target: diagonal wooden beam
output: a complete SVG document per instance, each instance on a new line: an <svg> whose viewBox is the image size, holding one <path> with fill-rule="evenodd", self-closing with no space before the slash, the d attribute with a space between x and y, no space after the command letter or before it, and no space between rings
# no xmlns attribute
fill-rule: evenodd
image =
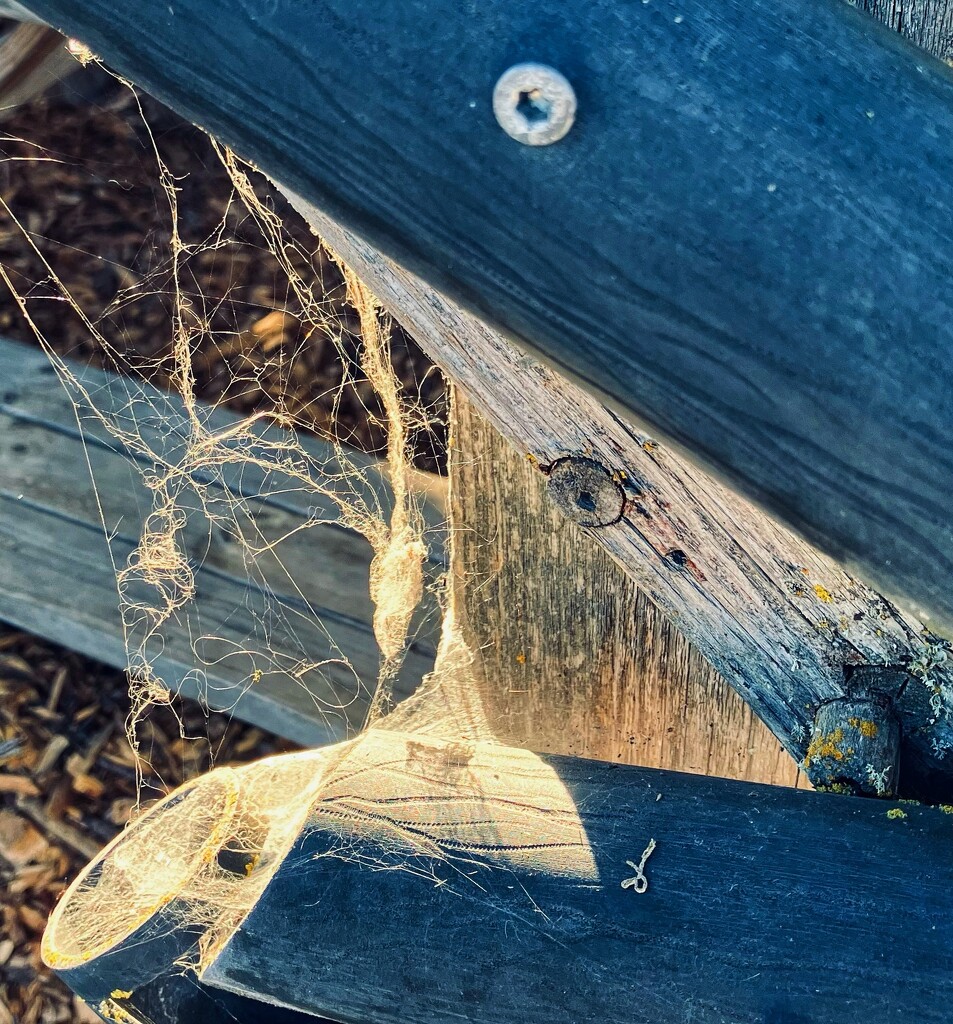
<svg viewBox="0 0 953 1024"><path fill-rule="evenodd" d="M491 423L542 472L567 455L594 458L617 476L625 494L625 510L618 523L584 531L605 549L716 669L730 682L799 762L807 753L817 708L847 694L847 675L861 665L895 666L911 671L898 704L904 727L904 754L900 774L901 793L944 800L953 786L952 674L945 664L947 645L819 551L647 433L634 428L569 381L526 356L497 333L299 198L294 204L326 242L343 257Z"/></svg>
<svg viewBox="0 0 953 1024"><path fill-rule="evenodd" d="M953 195L953 80L949 68L840 0L663 0L460 4L457 0L276 0L264 7L252 0L29 0L36 14L79 37L112 64L505 334L584 384L635 423L647 423L917 614L953 632L953 525L947 491L953 474L953 288ZM549 62L571 79L579 99L576 124L561 142L545 147L524 147L499 129L490 106L495 82L508 66L530 60Z"/></svg>

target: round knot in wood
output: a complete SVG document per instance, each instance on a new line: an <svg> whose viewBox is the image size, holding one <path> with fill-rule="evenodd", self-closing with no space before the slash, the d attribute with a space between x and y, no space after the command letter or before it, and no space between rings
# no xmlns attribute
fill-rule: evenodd
<svg viewBox="0 0 953 1024"><path fill-rule="evenodd" d="M567 457L556 461L551 468L548 481L549 494L556 506L566 518L580 525L590 527L604 527L618 522L622 517L625 501L624 490L601 463L585 457Z"/></svg>

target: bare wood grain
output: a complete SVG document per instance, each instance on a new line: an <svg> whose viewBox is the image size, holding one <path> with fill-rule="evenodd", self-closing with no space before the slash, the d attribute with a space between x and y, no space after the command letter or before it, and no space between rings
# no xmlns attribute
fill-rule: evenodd
<svg viewBox="0 0 953 1024"><path fill-rule="evenodd" d="M538 751L792 786L800 778L795 762L753 712L585 530L566 520L551 503L544 478L525 457L519 455L457 389L453 398L451 462L454 580L465 633L481 660L484 709L501 742Z"/></svg>
<svg viewBox="0 0 953 1024"><path fill-rule="evenodd" d="M855 0L855 5L891 27L915 44L949 63L953 62L953 2L949 0Z"/></svg>
<svg viewBox="0 0 953 1024"><path fill-rule="evenodd" d="M78 67L76 59L67 51L65 38L59 33L41 24L26 22L15 27L0 38L0 121L4 120L20 105L38 97L56 82L64 78ZM0 4L0 17L5 13Z"/></svg>

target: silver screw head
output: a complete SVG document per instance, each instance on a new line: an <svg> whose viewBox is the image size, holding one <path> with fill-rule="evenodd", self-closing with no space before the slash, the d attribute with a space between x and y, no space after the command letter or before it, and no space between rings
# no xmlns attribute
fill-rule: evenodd
<svg viewBox="0 0 953 1024"><path fill-rule="evenodd" d="M533 146L549 145L562 139L572 127L576 112L576 96L571 84L560 72L546 65L535 63L521 63L510 68L502 74L495 86L493 96L493 110L499 124L510 137L523 144Z"/></svg>

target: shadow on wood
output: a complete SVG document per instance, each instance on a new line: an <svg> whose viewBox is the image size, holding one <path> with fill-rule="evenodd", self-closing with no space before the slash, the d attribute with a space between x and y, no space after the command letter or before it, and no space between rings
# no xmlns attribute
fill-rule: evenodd
<svg viewBox="0 0 953 1024"><path fill-rule="evenodd" d="M235 891L250 885L249 912L203 947L201 984L298 1010L362 1024L556 1024L740 1024L900 1024L914 1011L922 1024L946 1023L953 994L953 816L940 810L531 753L491 743L471 743L376 730L357 741L322 753L319 788L300 787L301 817L275 847L267 840L248 874L234 879ZM62 929L74 890L61 900L45 940L45 954L70 938ZM293 755L271 761L274 779L300 764ZM135 988L101 971L98 990ZM152 843L160 852L179 840L160 831ZM247 805L259 820L268 815L264 801ZM117 939L116 950L139 938L139 929ZM265 763L235 772L240 785Z"/></svg>

